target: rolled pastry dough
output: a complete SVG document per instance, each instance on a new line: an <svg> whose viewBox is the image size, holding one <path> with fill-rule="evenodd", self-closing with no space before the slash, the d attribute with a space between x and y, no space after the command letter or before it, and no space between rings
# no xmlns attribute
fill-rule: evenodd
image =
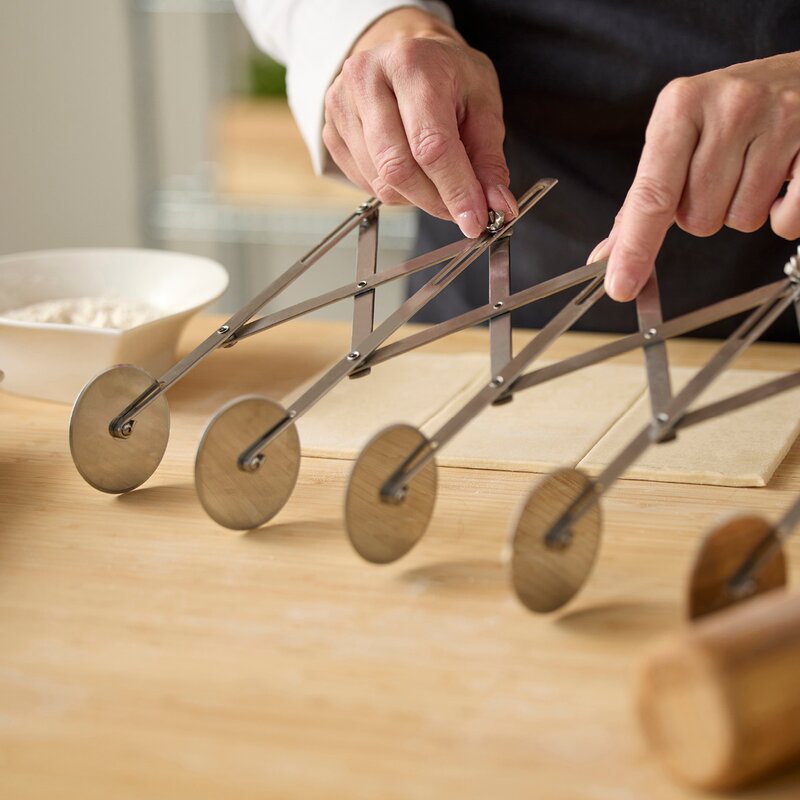
<svg viewBox="0 0 800 800"><path fill-rule="evenodd" d="M565 466L574 467L641 395L645 378L642 366L599 364L522 391L515 395L511 403L486 409L440 451L436 459L442 466L450 466L542 472ZM460 397L422 428L429 435L458 410L466 398ZM537 362L537 368L547 362Z"/></svg>
<svg viewBox="0 0 800 800"><path fill-rule="evenodd" d="M374 434L390 424L402 422L420 427L455 396L459 396L483 374L489 379L489 360L487 354L469 353L444 356L436 354L417 354L411 353L376 366L369 375L340 383L299 420L298 427L303 455L308 456L354 459ZM291 395L296 398L317 379L318 375Z"/></svg>
<svg viewBox="0 0 800 800"><path fill-rule="evenodd" d="M768 482L800 432L800 389L796 389L715 419L704 422L680 432L676 440L652 446L625 474L624 478L732 486L765 486ZM596 445L578 466L590 474L597 475L649 420L649 399L644 395ZM722 374L694 404L698 407L778 377L783 373L765 371L733 370ZM672 368L673 392L679 391L695 373L696 369Z"/></svg>
<svg viewBox="0 0 800 800"><path fill-rule="evenodd" d="M518 393L510 404L487 408L436 455L439 465L538 472L576 465L593 475L601 471L648 422L650 410L643 365L600 364ZM448 355L415 353L381 364L368 377L342 382L298 422L303 455L354 459L374 433L395 422L413 423L429 436L490 379L487 353ZM736 486L765 486L800 432L800 388L682 432L675 442L652 446L624 477L637 479ZM771 379L782 373L740 370L725 372L698 402L704 404ZM672 368L674 390L680 389L694 373L695 369Z"/></svg>

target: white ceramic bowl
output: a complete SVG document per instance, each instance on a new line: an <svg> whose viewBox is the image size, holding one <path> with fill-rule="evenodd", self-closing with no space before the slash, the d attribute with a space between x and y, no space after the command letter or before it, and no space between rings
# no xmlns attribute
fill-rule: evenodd
<svg viewBox="0 0 800 800"><path fill-rule="evenodd" d="M15 254L0 258L0 369L6 373L0 389L37 398L71 403L88 380L105 368L120 363L136 364L157 375L173 364L178 337L190 317L219 297L228 286L228 273L219 263L202 257L166 251L131 249L63 249ZM111 296L144 303L159 311L158 319L124 330L86 327L68 324L26 322L3 318L2 311L51 300L93 296L98 297Z"/></svg>

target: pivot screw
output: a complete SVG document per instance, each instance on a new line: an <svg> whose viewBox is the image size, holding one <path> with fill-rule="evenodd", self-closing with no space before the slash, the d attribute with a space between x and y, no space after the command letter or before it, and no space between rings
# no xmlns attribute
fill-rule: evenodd
<svg viewBox="0 0 800 800"><path fill-rule="evenodd" d="M657 330L655 328L651 328L645 332L644 335L645 340L650 340L654 338L657 334Z"/></svg>
<svg viewBox="0 0 800 800"><path fill-rule="evenodd" d="M503 307L503 302L501 301L497 301L493 306L494 309L498 309Z"/></svg>
<svg viewBox="0 0 800 800"><path fill-rule="evenodd" d="M496 388L500 386L504 383L504 379L501 375L497 375L491 380L490 385L492 388Z"/></svg>
<svg viewBox="0 0 800 800"><path fill-rule="evenodd" d="M128 420L125 424L121 426L120 431L121 436L125 437L129 437L132 433L135 422L135 420Z"/></svg>
<svg viewBox="0 0 800 800"><path fill-rule="evenodd" d="M218 329L217 332L218 334L222 335L229 332L230 328L228 325L224 325Z"/></svg>
<svg viewBox="0 0 800 800"><path fill-rule="evenodd" d="M257 454L244 465L245 470L249 472L254 472L258 470L262 465L266 457L262 454Z"/></svg>
<svg viewBox="0 0 800 800"><path fill-rule="evenodd" d="M360 352L358 351L353 351L349 353L348 353L346 358L350 361L354 361L360 357Z"/></svg>
<svg viewBox="0 0 800 800"><path fill-rule="evenodd" d="M657 414L656 419L659 423L663 424L668 422L669 420L669 416L666 412L661 412Z"/></svg>
<svg viewBox="0 0 800 800"><path fill-rule="evenodd" d="M784 268L784 271L787 276L795 281L800 280L800 246L798 249L798 255L792 255Z"/></svg>
<svg viewBox="0 0 800 800"><path fill-rule="evenodd" d="M489 219L486 230L491 233L495 233L501 229L505 222L505 217L503 212L490 210L488 215Z"/></svg>
<svg viewBox="0 0 800 800"><path fill-rule="evenodd" d="M357 283L357 287L359 288L363 288L367 286L367 282L366 280L362 280Z"/></svg>

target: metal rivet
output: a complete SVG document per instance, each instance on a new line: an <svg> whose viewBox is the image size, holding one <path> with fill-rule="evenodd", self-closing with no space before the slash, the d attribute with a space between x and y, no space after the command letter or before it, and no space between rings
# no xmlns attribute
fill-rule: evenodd
<svg viewBox="0 0 800 800"><path fill-rule="evenodd" d="M489 221L485 229L489 232L494 233L500 230L503 226L505 222L505 217L503 212L490 210L488 215Z"/></svg>
<svg viewBox="0 0 800 800"><path fill-rule="evenodd" d="M123 425L120 429L120 434L124 437L129 437L132 433L135 422L135 420L130 420Z"/></svg>
<svg viewBox="0 0 800 800"><path fill-rule="evenodd" d="M657 421L661 423L665 423L669 421L669 416L668 414L664 412L659 412L656 417Z"/></svg>
<svg viewBox="0 0 800 800"><path fill-rule="evenodd" d="M504 383L504 378L499 375L493 378L490 383L490 386L493 388L500 386Z"/></svg>
<svg viewBox="0 0 800 800"><path fill-rule="evenodd" d="M228 325L224 325L218 329L217 332L219 335L229 332L230 329Z"/></svg>
<svg viewBox="0 0 800 800"><path fill-rule="evenodd" d="M297 416L297 411L293 409L292 409L288 411L288 416L291 420Z"/></svg>
<svg viewBox="0 0 800 800"><path fill-rule="evenodd" d="M353 351L347 354L347 360L353 361L359 358L360 354L359 351Z"/></svg>
<svg viewBox="0 0 800 800"><path fill-rule="evenodd" d="M357 287L359 288L363 288L367 286L367 282L366 280L362 280L357 283Z"/></svg>
<svg viewBox="0 0 800 800"><path fill-rule="evenodd" d="M644 337L647 340L653 339L657 334L657 330L655 328L651 328L645 332Z"/></svg>
<svg viewBox="0 0 800 800"><path fill-rule="evenodd" d="M503 306L503 302L501 301L499 301L494 304L493 308L498 309L502 307Z"/></svg>
<svg viewBox="0 0 800 800"><path fill-rule="evenodd" d="M247 470L254 472L258 470L262 465L266 457L262 454L258 454L251 459L247 464Z"/></svg>
<svg viewBox="0 0 800 800"><path fill-rule="evenodd" d="M784 268L784 273L789 277L795 280L800 278L800 258L796 255L792 255ZM798 252L800 253L800 247Z"/></svg>

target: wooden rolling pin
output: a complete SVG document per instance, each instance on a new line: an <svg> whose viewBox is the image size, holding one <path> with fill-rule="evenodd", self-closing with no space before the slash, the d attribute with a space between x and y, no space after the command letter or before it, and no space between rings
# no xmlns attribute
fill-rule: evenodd
<svg viewBox="0 0 800 800"><path fill-rule="evenodd" d="M707 617L681 634L661 642L647 655L641 670L638 694L638 710L647 740L672 773L684 782L706 789L735 789L777 768L800 759L800 595L774 591Z"/></svg>

